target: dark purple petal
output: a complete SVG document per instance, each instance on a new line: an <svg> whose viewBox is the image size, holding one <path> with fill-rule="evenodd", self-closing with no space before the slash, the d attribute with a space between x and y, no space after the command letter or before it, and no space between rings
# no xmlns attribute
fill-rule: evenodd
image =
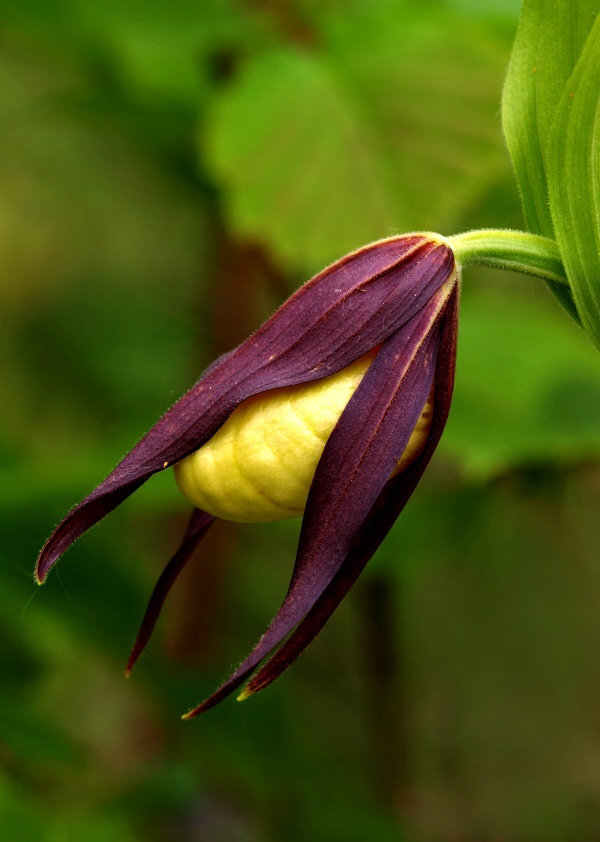
<svg viewBox="0 0 600 842"><path fill-rule="evenodd" d="M165 600L179 574L214 521L214 517L196 508L193 513L181 543L179 547L166 566L158 580L152 593L126 667L125 673L128 678L145 648L151 635Z"/></svg>
<svg viewBox="0 0 600 842"><path fill-rule="evenodd" d="M387 534L410 498L433 454L444 429L449 412L454 380L457 332L458 296L455 291L445 314L436 368L436 389L432 425L425 449L418 459L387 486L373 510L357 544L349 553L339 571L310 611L278 650L251 680L243 692L244 698L265 688L293 663L317 635L359 577L364 568Z"/></svg>
<svg viewBox="0 0 600 842"><path fill-rule="evenodd" d="M239 403L252 395L274 388L318 379L341 369L397 331L423 309L455 269L453 251L441 240L425 234L392 238L367 246L335 263L299 289L260 329L233 352L211 367L198 383L169 410L99 486L67 515L47 541L38 559L36 571L37 582L42 582L57 559L78 537L116 507L152 475L185 457L210 439Z"/></svg>
<svg viewBox="0 0 600 842"><path fill-rule="evenodd" d="M328 441L316 471L309 495L301 533L296 563L288 592L276 616L255 648L226 682L207 700L186 716L192 716L210 708L241 685L264 657L284 639L315 605L332 582L349 554L364 541L363 534L393 470L408 441L430 392L435 370L441 331L448 293L441 290L437 297L417 316L386 341L341 416ZM441 407L445 406L445 391L442 387ZM359 563L365 551L358 550ZM419 479L419 472L410 491Z"/></svg>

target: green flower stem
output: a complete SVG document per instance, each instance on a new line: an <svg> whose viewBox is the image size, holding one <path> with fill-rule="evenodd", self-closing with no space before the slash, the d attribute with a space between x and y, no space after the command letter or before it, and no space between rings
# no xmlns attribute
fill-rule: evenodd
<svg viewBox="0 0 600 842"><path fill-rule="evenodd" d="M557 245L554 240L526 232L504 229L482 229L468 232L446 238L453 250L457 261L461 266L482 265L533 275L548 281L564 284L568 283Z"/></svg>

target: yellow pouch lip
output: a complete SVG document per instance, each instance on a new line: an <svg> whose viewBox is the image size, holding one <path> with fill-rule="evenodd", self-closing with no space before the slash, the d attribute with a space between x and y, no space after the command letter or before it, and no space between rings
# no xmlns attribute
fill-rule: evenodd
<svg viewBox="0 0 600 842"><path fill-rule="evenodd" d="M376 355L378 347L335 374L310 383L276 389L253 396L242 402L210 440L201 448L174 466L175 478L181 492L194 506L220 518L237 522L269 522L298 517L303 514L310 486L325 445L336 423ZM421 453L428 437L433 411L433 388L406 448L390 478L405 470Z"/></svg>

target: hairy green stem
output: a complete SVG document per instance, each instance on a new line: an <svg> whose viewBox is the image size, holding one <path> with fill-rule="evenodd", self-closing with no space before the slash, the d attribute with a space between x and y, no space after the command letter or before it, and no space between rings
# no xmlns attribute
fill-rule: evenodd
<svg viewBox="0 0 600 842"><path fill-rule="evenodd" d="M482 265L533 275L542 279L562 284L568 283L557 245L554 240L541 236L525 232L506 229L480 229L446 238L453 250L456 260L461 266Z"/></svg>

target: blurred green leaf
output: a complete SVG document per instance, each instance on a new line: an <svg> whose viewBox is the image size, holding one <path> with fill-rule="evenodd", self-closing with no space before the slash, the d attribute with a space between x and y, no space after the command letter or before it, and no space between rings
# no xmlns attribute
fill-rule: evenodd
<svg viewBox="0 0 600 842"><path fill-rule="evenodd" d="M313 270L365 242L405 229L446 229L458 224L467 207L499 178L505 160L496 120L497 98L508 46L498 34L455 16L441 14L439 19L425 20L409 9L401 16L388 4L377 4L352 17L327 20L321 50L265 53L251 62L218 99L205 139L207 154L225 194L231 221L243 235L266 242L285 263Z"/></svg>
<svg viewBox="0 0 600 842"><path fill-rule="evenodd" d="M87 842L131 842L141 842L140 838L134 831L127 817L93 812L81 815L75 812L55 818L49 822L44 822L44 829L43 836L37 837L43 842L78 842L84 838Z"/></svg>
<svg viewBox="0 0 600 842"><path fill-rule="evenodd" d="M206 97L210 89L211 58L221 49L234 49L258 36L255 20L237 0L203 0L201 11L194 0L172 0L167 4L159 0L106 0L100 4L93 0L72 0L69 4L83 31L103 47L125 86L141 97L161 98L171 104L176 103L194 111Z"/></svg>
<svg viewBox="0 0 600 842"><path fill-rule="evenodd" d="M508 470L519 464L548 460L568 462L600 454L600 371L593 348L584 334L578 331L542 298L522 296L515 285L508 296L490 280L490 289L463 297L456 387L451 414L441 446L442 450L455 455L468 475L482 478Z"/></svg>
<svg viewBox="0 0 600 842"><path fill-rule="evenodd" d="M167 273L191 284L194 263L191 250L202 230L203 208L192 186L162 170L155 158L136 143L114 113L90 112L88 98L94 98L93 82L51 62L30 50L9 42L0 55L0 72L5 80L0 89L0 211L0 296L3 307L42 306L41 287L46 297L87 274L128 280L138 286L160 284Z"/></svg>
<svg viewBox="0 0 600 842"><path fill-rule="evenodd" d="M172 0L167 4L158 0L109 0L99 3L94 0L4 0L0 16L8 27L43 38L50 53L54 49L84 67L102 69L138 100L147 102L160 101L168 108L181 108L193 113L208 95L211 85L212 59L221 51L260 44L260 28L257 16L248 14L243 4L235 0L203 0L201 11L194 0Z"/></svg>
<svg viewBox="0 0 600 842"><path fill-rule="evenodd" d="M43 811L36 805L32 805L28 793L22 790L12 781L8 775L0 774L0 833L4 839L17 839L21 842L38 842L44 838L44 824Z"/></svg>

